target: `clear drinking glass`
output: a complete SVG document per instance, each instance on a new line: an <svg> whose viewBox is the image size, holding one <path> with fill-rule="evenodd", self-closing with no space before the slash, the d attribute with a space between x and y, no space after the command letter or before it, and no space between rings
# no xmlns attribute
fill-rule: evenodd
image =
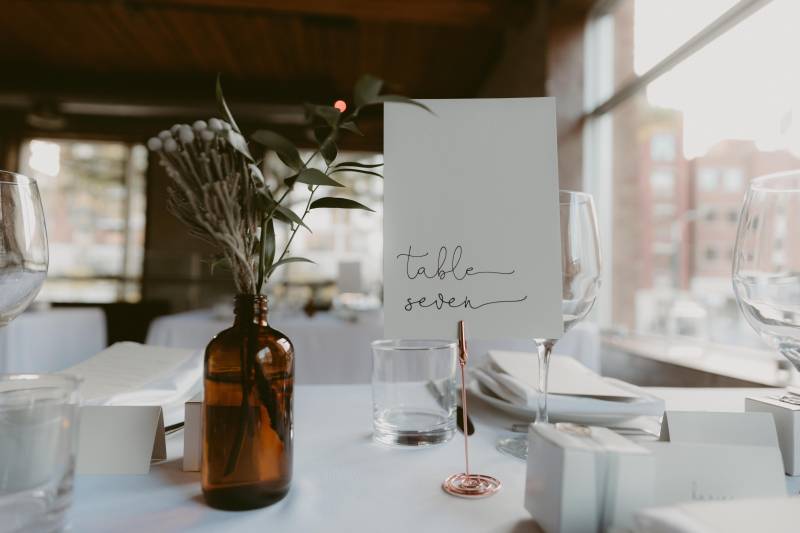
<svg viewBox="0 0 800 533"><path fill-rule="evenodd" d="M740 217L732 267L733 289L740 308L747 322L769 345L776 349L800 371L800 230L800 170L765 176L752 180L745 198ZM800 406L800 394L789 392L781 399Z"/></svg>
<svg viewBox="0 0 800 533"><path fill-rule="evenodd" d="M454 434L456 423L456 382L457 346L455 342L432 340L380 340L372 343L373 357L372 387L373 395L373 435L375 440L384 444L418 446L436 444L448 441Z"/></svg>
<svg viewBox="0 0 800 533"><path fill-rule="evenodd" d="M60 531L64 525L65 514L71 503L78 434L78 378L66 375L0 375L0 533L43 532Z"/></svg>
<svg viewBox="0 0 800 533"><path fill-rule="evenodd" d="M0 326L4 326L25 310L37 295L46 276L48 265L48 246L44 216L38 188L35 180L22 175L0 170Z"/></svg>
<svg viewBox="0 0 800 533"><path fill-rule="evenodd" d="M562 311L565 333L586 316L594 305L601 283L601 261L596 218L592 196L588 193L561 190L559 194L561 235L562 281ZM539 363L539 390L536 423L548 423L547 398L547 388L550 356L557 339L536 338ZM527 435L512 436L497 440L497 448L501 451L522 459L527 458Z"/></svg>

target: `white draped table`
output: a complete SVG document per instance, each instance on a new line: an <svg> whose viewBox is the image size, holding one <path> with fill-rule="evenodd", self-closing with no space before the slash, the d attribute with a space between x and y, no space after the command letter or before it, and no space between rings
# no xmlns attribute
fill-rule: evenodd
<svg viewBox="0 0 800 533"><path fill-rule="evenodd" d="M26 311L20 315L6 327L0 329L0 373L42 373L55 372L74 365L100 352L106 347L107 335L105 314L101 308L80 308L76 307Z"/></svg>
<svg viewBox="0 0 800 533"><path fill-rule="evenodd" d="M72 531L84 533L101 532L259 532L270 531L288 533L373 531L387 533L440 531L515 533L538 531L523 505L525 463L495 451L494 441L512 421L477 401L472 401L477 431L470 440L473 471L495 475L504 483L503 490L489 499L469 501L448 496L439 487L444 478L463 469L463 443L460 432L450 443L425 449L388 448L371 441L371 389L364 385L308 386L296 387L294 479L290 493L284 500L264 509L242 512L226 512L209 508L203 503L198 473L181 472L182 434L169 437L167 462L154 466L147 476L77 476L74 505L70 512ZM668 409L741 411L747 394L767 393L772 389L681 389L653 388L648 390L665 399ZM789 481L793 494L798 492L797 478Z"/></svg>
<svg viewBox="0 0 800 533"><path fill-rule="evenodd" d="M287 315L277 313L270 317L270 324L292 340L296 355L296 382L302 384L348 384L369 383L371 374L371 342L383 338L383 320L381 312L365 313L355 322L346 321L330 313L320 312L309 318L302 314ZM203 349L214 335L231 325L234 317L220 316L210 309L180 313L161 317L153 321L148 332L146 344L189 349ZM597 326L591 323L581 323L568 332L555 348L556 353L574 357L593 370L599 370L599 336ZM533 342L507 340L495 341L476 341L470 341L470 353L475 356L473 361L476 365L489 349L535 350Z"/></svg>

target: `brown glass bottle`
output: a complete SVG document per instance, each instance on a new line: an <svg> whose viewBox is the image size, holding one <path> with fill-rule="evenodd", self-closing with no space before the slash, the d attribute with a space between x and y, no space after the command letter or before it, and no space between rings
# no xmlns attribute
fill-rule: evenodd
<svg viewBox="0 0 800 533"><path fill-rule="evenodd" d="M237 295L235 302L235 324L215 336L206 348L205 359L203 418L202 487L206 502L212 507L234 510L252 509L269 505L283 498L289 490L292 474L294 352L290 339L267 325L267 301L265 296Z"/></svg>

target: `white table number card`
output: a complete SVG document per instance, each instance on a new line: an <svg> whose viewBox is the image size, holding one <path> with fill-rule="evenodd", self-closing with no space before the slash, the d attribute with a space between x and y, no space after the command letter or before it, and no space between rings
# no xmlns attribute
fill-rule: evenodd
<svg viewBox="0 0 800 533"><path fill-rule="evenodd" d="M504 99L420 100L436 114L409 105L385 104L384 149L384 294L385 334L387 338L454 338L457 321L464 319L472 338L558 338L562 336L560 234L556 135L554 98L516 98Z"/></svg>

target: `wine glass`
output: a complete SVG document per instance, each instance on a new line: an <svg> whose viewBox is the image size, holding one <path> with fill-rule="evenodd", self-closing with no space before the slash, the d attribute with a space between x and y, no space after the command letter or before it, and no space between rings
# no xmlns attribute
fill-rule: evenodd
<svg viewBox="0 0 800 533"><path fill-rule="evenodd" d="M37 295L45 279L48 267L48 247L44 215L38 188L35 180L22 175L0 170L0 327L4 326L25 310Z"/></svg>
<svg viewBox="0 0 800 533"><path fill-rule="evenodd" d="M751 181L741 212L734 252L732 275L735 297L746 320L762 339L778 351L800 371L800 234L797 230L800 219L800 170L759 177ZM800 394L787 392L781 400L800 406Z"/></svg>
<svg viewBox="0 0 800 533"><path fill-rule="evenodd" d="M588 193L561 190L559 194L561 235L562 281L562 311L565 333L586 316L593 306L600 288L601 262L596 218L592 196ZM548 375L551 353L557 339L536 338L539 366L538 400L536 424L548 423L547 398ZM497 448L501 451L522 459L527 458L527 437L522 435L498 439Z"/></svg>

